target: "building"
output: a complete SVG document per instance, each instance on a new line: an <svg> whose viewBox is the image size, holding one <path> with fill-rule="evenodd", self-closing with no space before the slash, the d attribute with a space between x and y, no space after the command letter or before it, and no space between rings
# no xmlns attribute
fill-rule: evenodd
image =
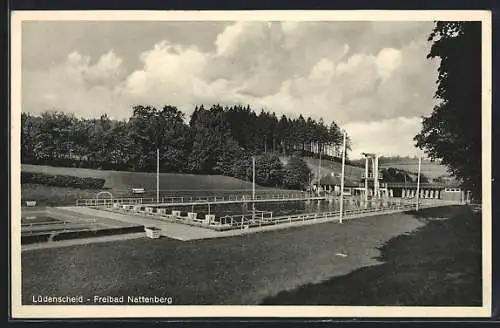
<svg viewBox="0 0 500 328"><path fill-rule="evenodd" d="M458 183L454 182L455 183L421 183L419 187L419 198L437 199L462 202L466 199L466 192L460 188ZM389 191L390 197L411 198L416 197L417 187L417 182L411 182L407 183L401 182L393 182L386 185Z"/></svg>
<svg viewBox="0 0 500 328"><path fill-rule="evenodd" d="M420 199L438 199L452 201L463 202L467 200L468 194L460 188L457 182L450 183L421 183L419 187ZM379 175L379 182L377 187L381 198L391 197L408 199L416 197L417 187L417 182L384 182L383 177ZM366 186L368 187L368 198L374 197L375 191L375 187L373 175L369 174L367 184L365 186L365 179L364 174L360 182L350 179L344 179L344 194L365 197ZM340 195L341 175L332 173L321 177L319 185L320 191L324 191L336 195ZM314 189L317 190L317 185Z"/></svg>

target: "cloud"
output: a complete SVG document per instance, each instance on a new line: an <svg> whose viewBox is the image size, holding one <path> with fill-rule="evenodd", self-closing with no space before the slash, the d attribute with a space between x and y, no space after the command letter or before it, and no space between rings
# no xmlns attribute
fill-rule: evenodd
<svg viewBox="0 0 500 328"><path fill-rule="evenodd" d="M64 61L43 69L23 68L23 107L25 111L40 112L52 107L85 116L97 116L105 112L113 117L122 118L129 117L133 104L173 104L189 115L196 104L249 104L256 109L265 108L280 114L311 116L316 119L323 118L328 122L335 121L354 130L349 132L355 142L377 140L379 134L384 138L391 124L402 124L407 130L394 129L401 137L392 137L402 142L398 149L411 151L412 143L408 138L420 124L415 118L430 113L434 104L433 96L438 63L426 59L428 48L426 37L432 25L428 23L318 22L237 22L228 24L222 29L213 29L212 47L202 46L171 40L165 35L146 50L134 54L138 64L131 65L125 58L133 58L131 52L119 57L113 50L113 41L95 58L78 51L68 53ZM373 129L370 140L363 132ZM393 151L392 146L384 146L387 151Z"/></svg>
<svg viewBox="0 0 500 328"><path fill-rule="evenodd" d="M166 102L171 98L172 100L176 98L180 101L184 100L184 96L188 96L190 88L196 89L198 85L203 84L199 77L206 64L206 56L195 47L185 47L177 45L173 45L166 41L161 41L150 50L141 54L140 59L143 64L143 68L134 72L127 77L123 91L124 95L129 96L133 99L141 101Z"/></svg>
<svg viewBox="0 0 500 328"><path fill-rule="evenodd" d="M375 122L355 122L349 123L344 126L352 141L352 158L360 158L362 152L374 152L384 156L407 155L414 156L422 153L416 148L415 149L413 138L420 131L421 118L417 117L399 117Z"/></svg>
<svg viewBox="0 0 500 328"><path fill-rule="evenodd" d="M101 56L95 64L91 64L91 58L75 52L68 54L64 62L54 66L46 71L23 71L22 82L22 97L23 107L29 111L40 112L49 109L54 109L73 112L80 116L95 117L107 112L113 116L118 108L127 108L128 104L126 100L119 97L120 82L123 78L122 61L110 50Z"/></svg>
<svg viewBox="0 0 500 328"><path fill-rule="evenodd" d="M395 70L401 65L402 60L402 56L401 51L391 48L383 48L379 53L376 58L376 63L380 74L383 78L387 78Z"/></svg>

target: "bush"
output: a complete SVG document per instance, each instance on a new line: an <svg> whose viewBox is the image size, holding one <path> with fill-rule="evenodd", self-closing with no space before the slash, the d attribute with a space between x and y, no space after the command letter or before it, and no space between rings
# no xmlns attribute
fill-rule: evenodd
<svg viewBox="0 0 500 328"><path fill-rule="evenodd" d="M31 235L27 235L21 236L21 243L22 245L27 244L39 243L48 241L51 235L51 233L46 233L48 234Z"/></svg>
<svg viewBox="0 0 500 328"><path fill-rule="evenodd" d="M101 189L105 183L105 179L100 178L84 177L79 177L64 175L53 175L41 173L25 172L21 172L21 184L38 184L51 186L66 187L71 187L85 189Z"/></svg>
<svg viewBox="0 0 500 328"><path fill-rule="evenodd" d="M144 232L144 226L131 226L133 227L111 228L95 230L86 230L76 231L62 232L54 236L52 240L57 241L84 238L100 237L132 233Z"/></svg>
<svg viewBox="0 0 500 328"><path fill-rule="evenodd" d="M271 154L265 154L260 156L256 157L255 172L255 177L256 183L262 186L273 187L281 186L283 181L283 167L281 162L278 156Z"/></svg>
<svg viewBox="0 0 500 328"><path fill-rule="evenodd" d="M283 185L288 188L293 189L297 189L299 190L305 188L309 183L311 171L307 165L307 164L302 158L293 156L289 160L285 166L283 180Z"/></svg>

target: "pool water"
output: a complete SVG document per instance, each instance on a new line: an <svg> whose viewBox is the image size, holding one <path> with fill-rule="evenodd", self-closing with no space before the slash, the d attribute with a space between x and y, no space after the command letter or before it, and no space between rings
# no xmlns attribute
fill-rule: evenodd
<svg viewBox="0 0 500 328"><path fill-rule="evenodd" d="M298 201L287 201L265 202L255 204L255 210L272 212L273 217L296 214L312 213L331 212L339 210L340 206L340 199L333 199L332 201L326 200ZM193 212L198 213L198 217L204 217L205 214L213 214L216 218L228 215L252 214L252 202L247 203L230 204L192 205L169 207L165 207L168 214L173 210L181 211L184 214L188 212ZM359 202L346 200L344 202L344 209L359 208L360 206Z"/></svg>

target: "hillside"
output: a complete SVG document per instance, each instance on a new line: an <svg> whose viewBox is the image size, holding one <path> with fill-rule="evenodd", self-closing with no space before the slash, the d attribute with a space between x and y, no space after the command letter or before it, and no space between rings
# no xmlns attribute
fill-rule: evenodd
<svg viewBox="0 0 500 328"><path fill-rule="evenodd" d="M21 170L27 172L43 172L49 174L69 175L83 177L95 177L107 179L104 188L118 190L129 190L132 188L143 188L147 190L153 189L156 190L156 173L132 172L104 170L97 170L77 168L70 168L35 165L28 165L22 164ZM217 175L198 175L190 174L160 173L160 190L212 190L216 188L220 188L248 190L252 190L252 183L234 178Z"/></svg>
<svg viewBox="0 0 500 328"><path fill-rule="evenodd" d="M322 159L321 162L320 174L323 176L330 174L333 172L337 174L341 174L342 168L342 164L340 163ZM345 164L345 176L347 180L360 180L364 173L364 169L356 166L352 166ZM317 158L307 157L303 157L304 160L312 171L312 179L316 178L318 173L319 160ZM280 157L280 160L284 163L286 163L288 159L287 157Z"/></svg>
<svg viewBox="0 0 500 328"><path fill-rule="evenodd" d="M391 167L407 171L416 175L418 171L418 159L410 158L379 158L379 169ZM432 162L429 160L422 160L421 169L422 174L432 179L442 176L448 176L447 167L437 162ZM323 176L334 172L340 175L342 167L341 163L321 159L321 175ZM347 179L360 180L365 171L363 167L349 165L345 164L345 175ZM304 157L304 159L312 171L313 177L314 179L317 175L318 171L318 158ZM285 163L287 162L287 157L280 157L281 161ZM364 165L364 159L358 161Z"/></svg>
<svg viewBox="0 0 500 328"><path fill-rule="evenodd" d="M234 178L217 175L204 175L161 173L159 178L161 196L225 195L230 194L252 194L252 183ZM57 175L67 175L83 177L91 177L104 178L106 181L104 189L111 192L116 197L131 197L131 188L145 188L145 197L156 197L156 173L150 173L98 170L22 164L20 169L25 172L36 172ZM36 200L40 203L49 205L62 204L70 204L81 198L94 198L99 190L86 190L74 188L66 188L38 185L22 185L22 200ZM256 185L257 193L291 193L296 191L263 187Z"/></svg>
<svg viewBox="0 0 500 328"><path fill-rule="evenodd" d="M387 168L392 167L398 169L405 170L409 172L418 173L418 159L408 158L387 158L389 159L382 158L379 162L379 168ZM448 176L447 167L437 162L432 162L429 160L422 160L421 167L421 173L425 175L430 178L434 179L441 176Z"/></svg>

